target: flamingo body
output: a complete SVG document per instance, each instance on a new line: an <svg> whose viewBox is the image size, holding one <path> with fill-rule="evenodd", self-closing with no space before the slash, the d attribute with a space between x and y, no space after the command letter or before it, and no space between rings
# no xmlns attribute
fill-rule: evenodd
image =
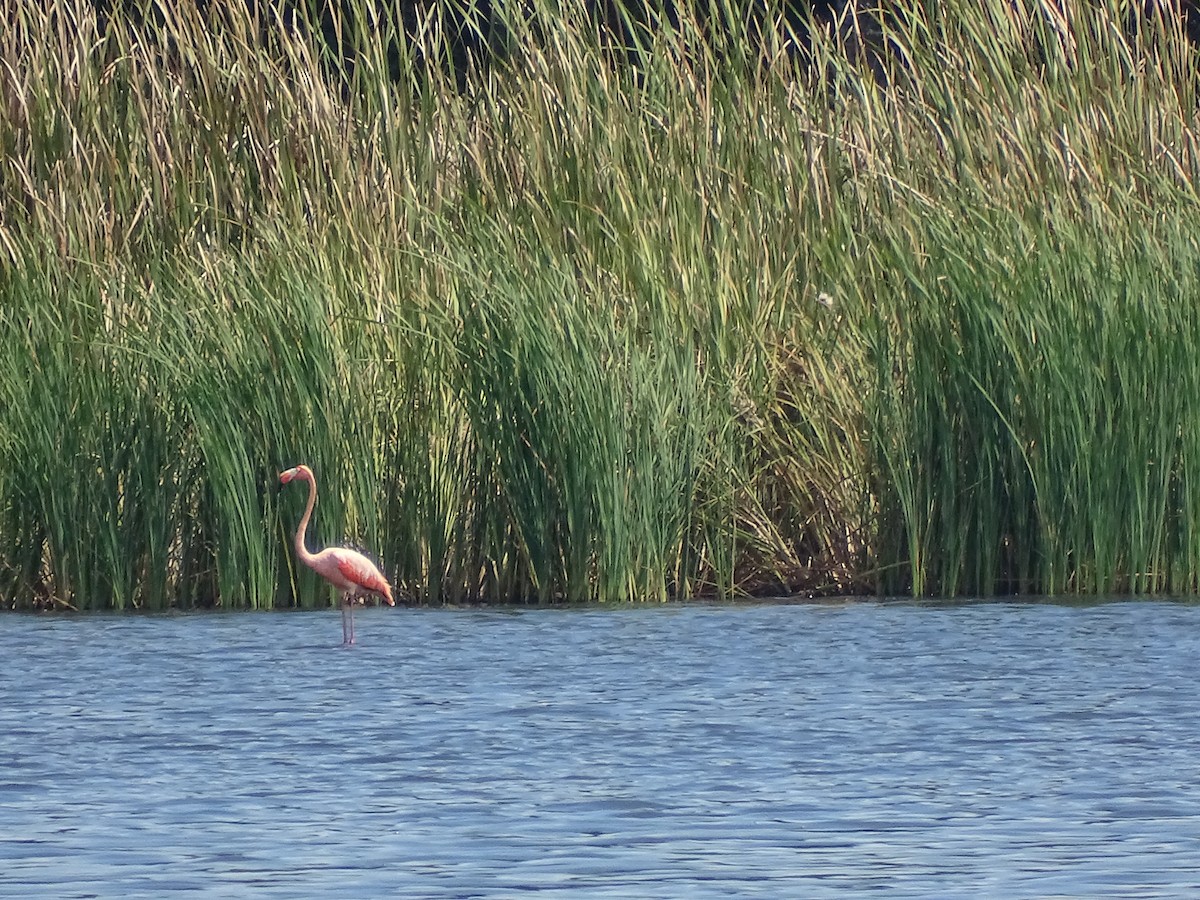
<svg viewBox="0 0 1200 900"><path fill-rule="evenodd" d="M345 547L331 547L314 554L308 551L305 542L306 531L316 500L316 488L315 477L308 466L300 465L282 472L279 479L283 485L295 480L307 481L309 485L309 497L305 512L299 524L294 541L297 558L335 587L342 594L343 644L354 644L353 604L359 599L373 594L378 596L389 605L394 605L391 587L376 565L363 554Z"/></svg>
<svg viewBox="0 0 1200 900"><path fill-rule="evenodd" d="M390 605L394 604L390 585L373 562L362 554L349 548L331 547L314 554L310 567L343 593L350 593L358 595L377 594Z"/></svg>

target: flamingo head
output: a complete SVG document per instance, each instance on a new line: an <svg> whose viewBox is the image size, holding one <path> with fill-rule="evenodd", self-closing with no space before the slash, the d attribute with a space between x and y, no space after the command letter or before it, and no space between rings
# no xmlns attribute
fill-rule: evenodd
<svg viewBox="0 0 1200 900"><path fill-rule="evenodd" d="M281 472L279 478L281 484L287 484L296 479L304 481L311 481L313 477L313 473L309 467L305 465L300 465Z"/></svg>

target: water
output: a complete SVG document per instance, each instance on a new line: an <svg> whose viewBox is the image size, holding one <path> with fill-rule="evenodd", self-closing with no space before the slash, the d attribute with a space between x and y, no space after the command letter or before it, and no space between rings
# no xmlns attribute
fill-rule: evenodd
<svg viewBox="0 0 1200 900"><path fill-rule="evenodd" d="M991 604L940 606L874 603L503 612L368 610L358 616L359 647L342 650L336 612L119 617L0 617L0 897L326 896L509 897L531 891L547 897L958 896L1193 896L1200 892L1200 717L1195 675L1200 648L1200 606L1145 602L1082 606Z"/></svg>

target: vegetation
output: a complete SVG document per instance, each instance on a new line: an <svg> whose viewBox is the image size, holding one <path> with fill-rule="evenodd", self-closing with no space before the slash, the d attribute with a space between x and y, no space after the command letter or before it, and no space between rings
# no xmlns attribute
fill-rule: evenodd
<svg viewBox="0 0 1200 900"><path fill-rule="evenodd" d="M767 590L939 594L1196 591L1200 577L1200 226L1196 61L1176 21L1160 16L1131 20L1120 3L1032 0L898 2L872 57L845 51L846 33L817 31L803 52L785 26L748 29L733 4L709 10L725 27L683 17L635 29L619 54L574 3L495 4L508 40L497 64L445 73L447 22L431 11L398 40L399 22L356 23L350 64L279 12L212 12L207 24L186 4L164 4L144 19L98 22L84 4L20 2L0 44L0 597L10 607L251 607L329 602L315 578L296 570L287 541L305 498L275 491L278 471L302 461L315 468L322 492L310 536L322 545L347 538L376 552L402 592L418 602L652 600Z"/></svg>

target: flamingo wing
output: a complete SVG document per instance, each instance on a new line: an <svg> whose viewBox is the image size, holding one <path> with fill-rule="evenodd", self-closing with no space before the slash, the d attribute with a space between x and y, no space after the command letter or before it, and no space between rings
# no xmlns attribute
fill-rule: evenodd
<svg viewBox="0 0 1200 900"><path fill-rule="evenodd" d="M353 551L343 550L336 557L338 570L343 578L364 590L378 594L390 605L394 605L390 585L373 563L365 557Z"/></svg>

